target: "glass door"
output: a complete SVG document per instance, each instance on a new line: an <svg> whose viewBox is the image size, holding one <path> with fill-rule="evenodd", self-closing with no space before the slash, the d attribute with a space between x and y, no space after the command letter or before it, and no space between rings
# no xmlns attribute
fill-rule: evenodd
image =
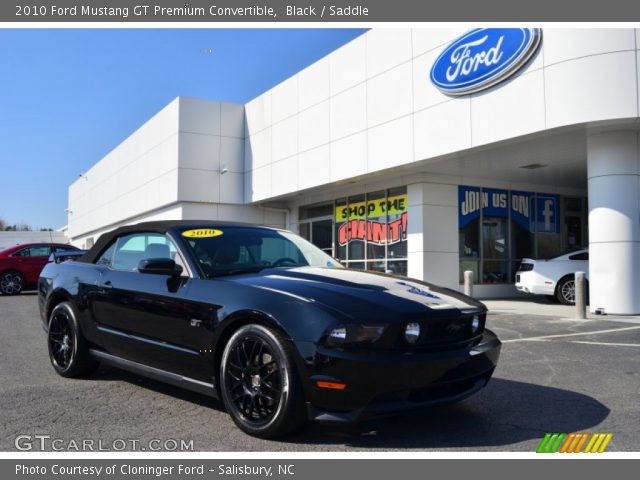
<svg viewBox="0 0 640 480"><path fill-rule="evenodd" d="M508 227L507 218L495 217L484 217L482 223L483 283L506 283L509 279L509 263Z"/></svg>
<svg viewBox="0 0 640 480"><path fill-rule="evenodd" d="M299 228L299 235L312 243L329 255L333 257L334 255L333 234L333 217L330 215L325 215L312 218L306 218L300 221ZM333 205L330 205L330 211L333 211ZM312 212L316 214L321 212Z"/></svg>
<svg viewBox="0 0 640 480"><path fill-rule="evenodd" d="M326 219L322 220L316 220L311 222L311 236L310 241L319 248L329 255L333 257L333 223L332 219Z"/></svg>

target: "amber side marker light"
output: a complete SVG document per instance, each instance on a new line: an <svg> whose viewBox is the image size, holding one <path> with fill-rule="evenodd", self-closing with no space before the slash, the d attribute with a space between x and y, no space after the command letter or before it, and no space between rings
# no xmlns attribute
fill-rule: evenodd
<svg viewBox="0 0 640 480"><path fill-rule="evenodd" d="M317 381L316 384L319 388L331 389L338 390L342 390L346 388L346 384L342 383L323 381Z"/></svg>

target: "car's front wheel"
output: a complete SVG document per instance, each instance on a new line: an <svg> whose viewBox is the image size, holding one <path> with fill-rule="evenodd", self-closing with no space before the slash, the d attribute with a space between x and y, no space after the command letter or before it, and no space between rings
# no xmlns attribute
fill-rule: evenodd
<svg viewBox="0 0 640 480"><path fill-rule="evenodd" d="M227 343L222 356L220 370L220 387L223 401L226 409L238 427L248 434L264 438L271 438L284 435L304 425L306 418L302 390L289 346L286 340L273 330L258 324L250 324L242 327L233 334Z"/></svg>
<svg viewBox="0 0 640 480"><path fill-rule="evenodd" d="M16 271L9 271L3 273L0 277L0 292L6 295L17 295L23 290L25 281L23 275Z"/></svg>
<svg viewBox="0 0 640 480"><path fill-rule="evenodd" d="M90 356L88 344L79 327L75 312L71 304L63 301L54 307L49 317L48 336L48 347L51 364L59 375L66 377L81 377L89 374L97 368L98 362Z"/></svg>

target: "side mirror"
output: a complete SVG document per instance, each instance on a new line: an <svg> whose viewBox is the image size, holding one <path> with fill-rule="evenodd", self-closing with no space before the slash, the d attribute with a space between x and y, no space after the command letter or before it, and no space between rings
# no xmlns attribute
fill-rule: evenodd
<svg viewBox="0 0 640 480"><path fill-rule="evenodd" d="M148 258L140 261L138 265L138 271L142 273L164 275L168 275L172 277L176 277L180 276L183 270L181 266L176 264L175 261L169 258Z"/></svg>

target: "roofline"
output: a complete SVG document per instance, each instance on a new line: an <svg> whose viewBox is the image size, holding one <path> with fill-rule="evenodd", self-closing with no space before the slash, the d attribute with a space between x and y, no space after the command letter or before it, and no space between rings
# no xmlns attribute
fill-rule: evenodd
<svg viewBox="0 0 640 480"><path fill-rule="evenodd" d="M164 220L160 221L154 221L144 222L118 227L101 235L91 249L83 256L78 260L89 263L94 263L98 256L112 240L114 237L129 233L139 232L166 233L170 230L182 227L229 227L252 228L258 228L278 231L283 229L247 223L231 222L208 220Z"/></svg>
<svg viewBox="0 0 640 480"><path fill-rule="evenodd" d="M43 241L39 242L32 242L16 244L9 247L7 247L7 249L11 248L20 247L25 247L39 245L45 245L50 246L48 245L59 246L67 246L71 245L67 243L67 244L59 242L52 242Z"/></svg>

